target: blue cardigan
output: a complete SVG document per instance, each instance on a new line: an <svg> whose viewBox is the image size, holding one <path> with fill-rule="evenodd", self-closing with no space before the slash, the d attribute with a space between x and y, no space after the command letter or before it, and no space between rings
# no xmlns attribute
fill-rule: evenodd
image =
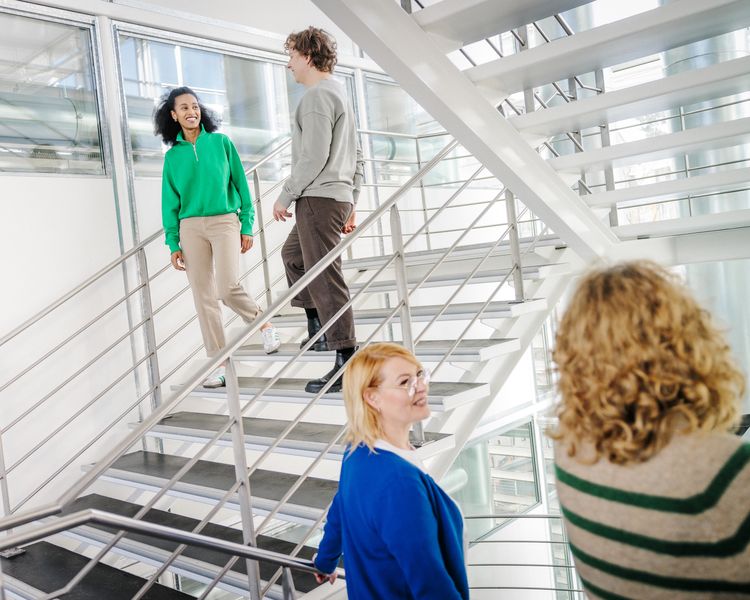
<svg viewBox="0 0 750 600"><path fill-rule="evenodd" d="M329 511L315 566L325 573L333 572L343 551L345 564L347 592L350 600L386 600L395 599L468 600L469 592L463 549L463 521L458 507L430 476L398 455L380 448L372 452L362 445L346 455L343 461L338 491Z"/></svg>

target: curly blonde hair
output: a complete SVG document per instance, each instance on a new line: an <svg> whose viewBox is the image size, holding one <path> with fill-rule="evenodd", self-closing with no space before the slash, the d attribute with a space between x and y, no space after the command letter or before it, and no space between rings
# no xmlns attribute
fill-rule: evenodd
<svg viewBox="0 0 750 600"><path fill-rule="evenodd" d="M553 356L560 376L558 386L562 398L556 410L559 422L551 436L565 445L570 456L575 456L580 443L591 443L596 455L584 459L579 452L578 460L595 462L602 458L618 465L646 461L666 445L675 432L686 433L697 431L729 430L738 420L739 399L744 392L745 381L730 355L730 349L722 334L712 322L710 314L699 306L685 286L673 275L655 263L643 261L625 263L591 272L582 279L559 326Z"/></svg>

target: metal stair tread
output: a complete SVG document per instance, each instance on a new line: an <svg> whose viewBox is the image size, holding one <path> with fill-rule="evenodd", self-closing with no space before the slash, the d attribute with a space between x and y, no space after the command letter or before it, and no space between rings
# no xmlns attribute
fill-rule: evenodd
<svg viewBox="0 0 750 600"><path fill-rule="evenodd" d="M123 456L112 465L105 475L132 481L138 481L146 485L162 485L188 462L189 458L144 451L137 451ZM221 496L236 483L234 465L200 460L174 485L174 491L181 494L196 495L206 498L216 499ZM317 518L332 500L337 488L336 482L312 477L308 477L279 512L279 519L287 517L304 519ZM270 511L298 479L296 475L258 469L249 477L253 500L254 512Z"/></svg>
<svg viewBox="0 0 750 600"><path fill-rule="evenodd" d="M170 414L152 429L156 432L182 431L186 435L200 436L208 438L226 424L228 416L185 411ZM299 422L280 444L280 447L320 451L338 435L342 426L324 423ZM243 421L246 443L267 446L274 442L288 425L290 421L253 417L244 417ZM426 441L437 441L449 437L448 434L425 432ZM345 448L343 443L338 443L331 448L330 452L342 456ZM225 438L230 440L230 434L226 433Z"/></svg>
<svg viewBox="0 0 750 600"><path fill-rule="evenodd" d="M497 0L443 0L437 3L429 5L413 14L414 20L426 31L455 42L457 47L499 34L551 16L555 13L560 13L593 1L591 0L557 0L553 2L546 0L529 0L519 3L496 2Z"/></svg>
<svg viewBox="0 0 750 600"><path fill-rule="evenodd" d="M63 587L90 561L87 557L48 542L43 541L25 546L26 553L10 559L0 559L4 576L15 579L44 593L48 593ZM107 600L129 600L140 588L146 580L106 564L98 563L94 567L71 593L63 596L72 600L101 600L106 589ZM192 596L156 583L144 597L145 600L193 600Z"/></svg>
<svg viewBox="0 0 750 600"><path fill-rule="evenodd" d="M504 300L490 302L484 310L482 319L495 318L510 318L522 312L546 308L546 300L537 298L523 302ZM438 320L472 320L485 302L454 303L445 308ZM392 308L376 308L372 309L358 309L354 311L354 317L355 325L380 324L391 312ZM411 322L422 322L432 320L433 316L443 309L445 305L414 305L410 307ZM276 327L304 327L307 321L303 312L290 314L281 314L274 317L273 322ZM288 345L283 343L279 353L289 350ZM401 315L397 314L392 318L392 322L399 322Z"/></svg>
<svg viewBox="0 0 750 600"><path fill-rule="evenodd" d="M431 382L428 402L432 410L438 412L449 410L466 403L486 397L490 390L489 385L485 383L469 382ZM267 401L295 403L308 403L313 396L303 390L308 379L280 378L264 396ZM240 398L249 399L267 384L269 378L257 377L239 377ZM318 401L318 405L335 406L343 406L343 396L340 392L324 394ZM198 388L194 394L204 398L211 398L224 399L226 395L225 390L219 389ZM174 386L177 391L182 386Z"/></svg>
<svg viewBox="0 0 750 600"><path fill-rule="evenodd" d="M488 360L497 356L520 349L520 341L515 338L498 338L494 339L467 339L461 340L449 358L450 362L466 361L470 362ZM239 360L268 361L282 361L296 356L300 349L298 343L283 343L276 353L269 355L264 352L262 345L254 344L242 346L233 356ZM426 362L440 360L456 342L450 340L422 340L415 346L415 353L419 359ZM306 362L334 362L334 351L321 352L306 351L298 360ZM274 323L277 327L290 324L279 318L274 318ZM493 315L501 317L509 316L507 311ZM300 316L299 324L303 323L304 315ZM493 313L488 313L486 318L492 318Z"/></svg>
<svg viewBox="0 0 750 600"><path fill-rule="evenodd" d="M462 272L445 272L438 269L422 284L420 288L443 287L462 284L467 276L467 268ZM511 267L502 267L484 266L475 273L468 284L479 284L491 282L498 283L511 272ZM528 280L542 278L545 271L558 266L554 264L542 264L540 265L523 265L522 270L524 279ZM375 281L367 288L367 292L377 292L394 291L397 285L395 279L386 279ZM417 271L418 267L411 264L407 272L407 286L417 285L424 277L425 273ZM349 290L353 293L365 286L365 281L348 283ZM423 272L429 266L424 265ZM468 266L473 268L474 264Z"/></svg>
<svg viewBox="0 0 750 600"><path fill-rule="evenodd" d="M750 24L750 4L745 0L704 0L700 2L674 2L631 16L540 45L523 52L504 57L466 70L469 79L485 90L497 90L503 97L527 88L536 87L640 58L740 29Z"/></svg>
<svg viewBox="0 0 750 600"><path fill-rule="evenodd" d="M453 261L476 257L480 259L495 242L483 243L457 246L446 261ZM448 248L440 248L436 249L406 252L404 256L407 265L421 264L435 264L445 253ZM343 269L352 269L365 270L379 267L391 257L389 256L369 256L342 261ZM557 235L552 234L540 236L536 243L536 247L565 245ZM510 255L509 241L502 241L490 256ZM531 243L531 238L519 238L522 252Z"/></svg>
<svg viewBox="0 0 750 600"><path fill-rule="evenodd" d="M512 116L507 119L521 132L547 136L599 126L603 122L611 123L671 109L675 106L684 106L743 92L750 86L750 57L741 57L694 70L683 72L654 81L612 91L541 110Z"/></svg>
<svg viewBox="0 0 750 600"><path fill-rule="evenodd" d="M97 509L120 515L132 517L143 507L140 505L98 494L89 494L76 500L62 512L63 515L86 509ZM175 513L157 509L151 509L142 517L143 521L166 526L184 531L193 531L201 521ZM214 566L223 567L232 556L216 551L189 545L181 555ZM202 530L201 534L223 540L242 544L243 535L241 530L209 522ZM171 553L179 546L179 542L150 537L146 535L128 532L124 538ZM264 535L257 535L256 540L257 547L287 555L291 554L295 547L295 543ZM295 573L294 583L298 591L308 592L317 587L313 577ZM259 561L261 579L267 581L275 574L277 567L267 562ZM304 545L297 556L302 558L311 559L317 549ZM246 560L238 560L231 570L246 576ZM97 525L91 527L110 533L117 530Z"/></svg>
<svg viewBox="0 0 750 600"><path fill-rule="evenodd" d="M750 138L750 117L736 119L659 135L643 140L631 141L583 152L551 158L547 162L555 170L563 172L577 172L582 169L602 168L606 166L618 166L643 163L659 159L676 157L698 149L717 149L747 142Z"/></svg>

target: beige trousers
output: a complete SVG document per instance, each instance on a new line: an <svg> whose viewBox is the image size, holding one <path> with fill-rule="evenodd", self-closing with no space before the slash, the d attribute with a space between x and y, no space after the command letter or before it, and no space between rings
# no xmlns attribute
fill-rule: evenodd
<svg viewBox="0 0 750 600"><path fill-rule="evenodd" d="M246 323L250 323L262 312L253 298L247 294L239 282L240 225L237 214L231 213L223 215L184 218L180 222L180 243L188 279L192 292L206 351L210 358L226 344L219 300L240 316Z"/></svg>

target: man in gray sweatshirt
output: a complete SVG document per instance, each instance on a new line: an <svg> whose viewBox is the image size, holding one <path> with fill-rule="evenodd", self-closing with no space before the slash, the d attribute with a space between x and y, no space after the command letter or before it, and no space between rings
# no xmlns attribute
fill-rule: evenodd
<svg viewBox="0 0 750 600"><path fill-rule="evenodd" d="M336 61L336 44L325 31L310 26L305 30L288 35L284 48L289 56L288 67L296 81L307 88L296 110L292 124L292 170L273 209L275 220L282 221L292 217L289 206L295 201L296 222L281 250L289 287L339 243L341 233L348 234L355 229L355 208L363 176L364 165L358 143L355 117L343 85L331 77ZM331 264L292 300L292 305L304 308L307 315L309 337L303 345L351 298L342 271L340 258ZM321 378L308 382L305 389L311 393L318 393L354 353L356 346L353 312L350 307L337 319L312 347L316 351L336 349L335 367ZM328 391L341 391L341 377L337 377Z"/></svg>

